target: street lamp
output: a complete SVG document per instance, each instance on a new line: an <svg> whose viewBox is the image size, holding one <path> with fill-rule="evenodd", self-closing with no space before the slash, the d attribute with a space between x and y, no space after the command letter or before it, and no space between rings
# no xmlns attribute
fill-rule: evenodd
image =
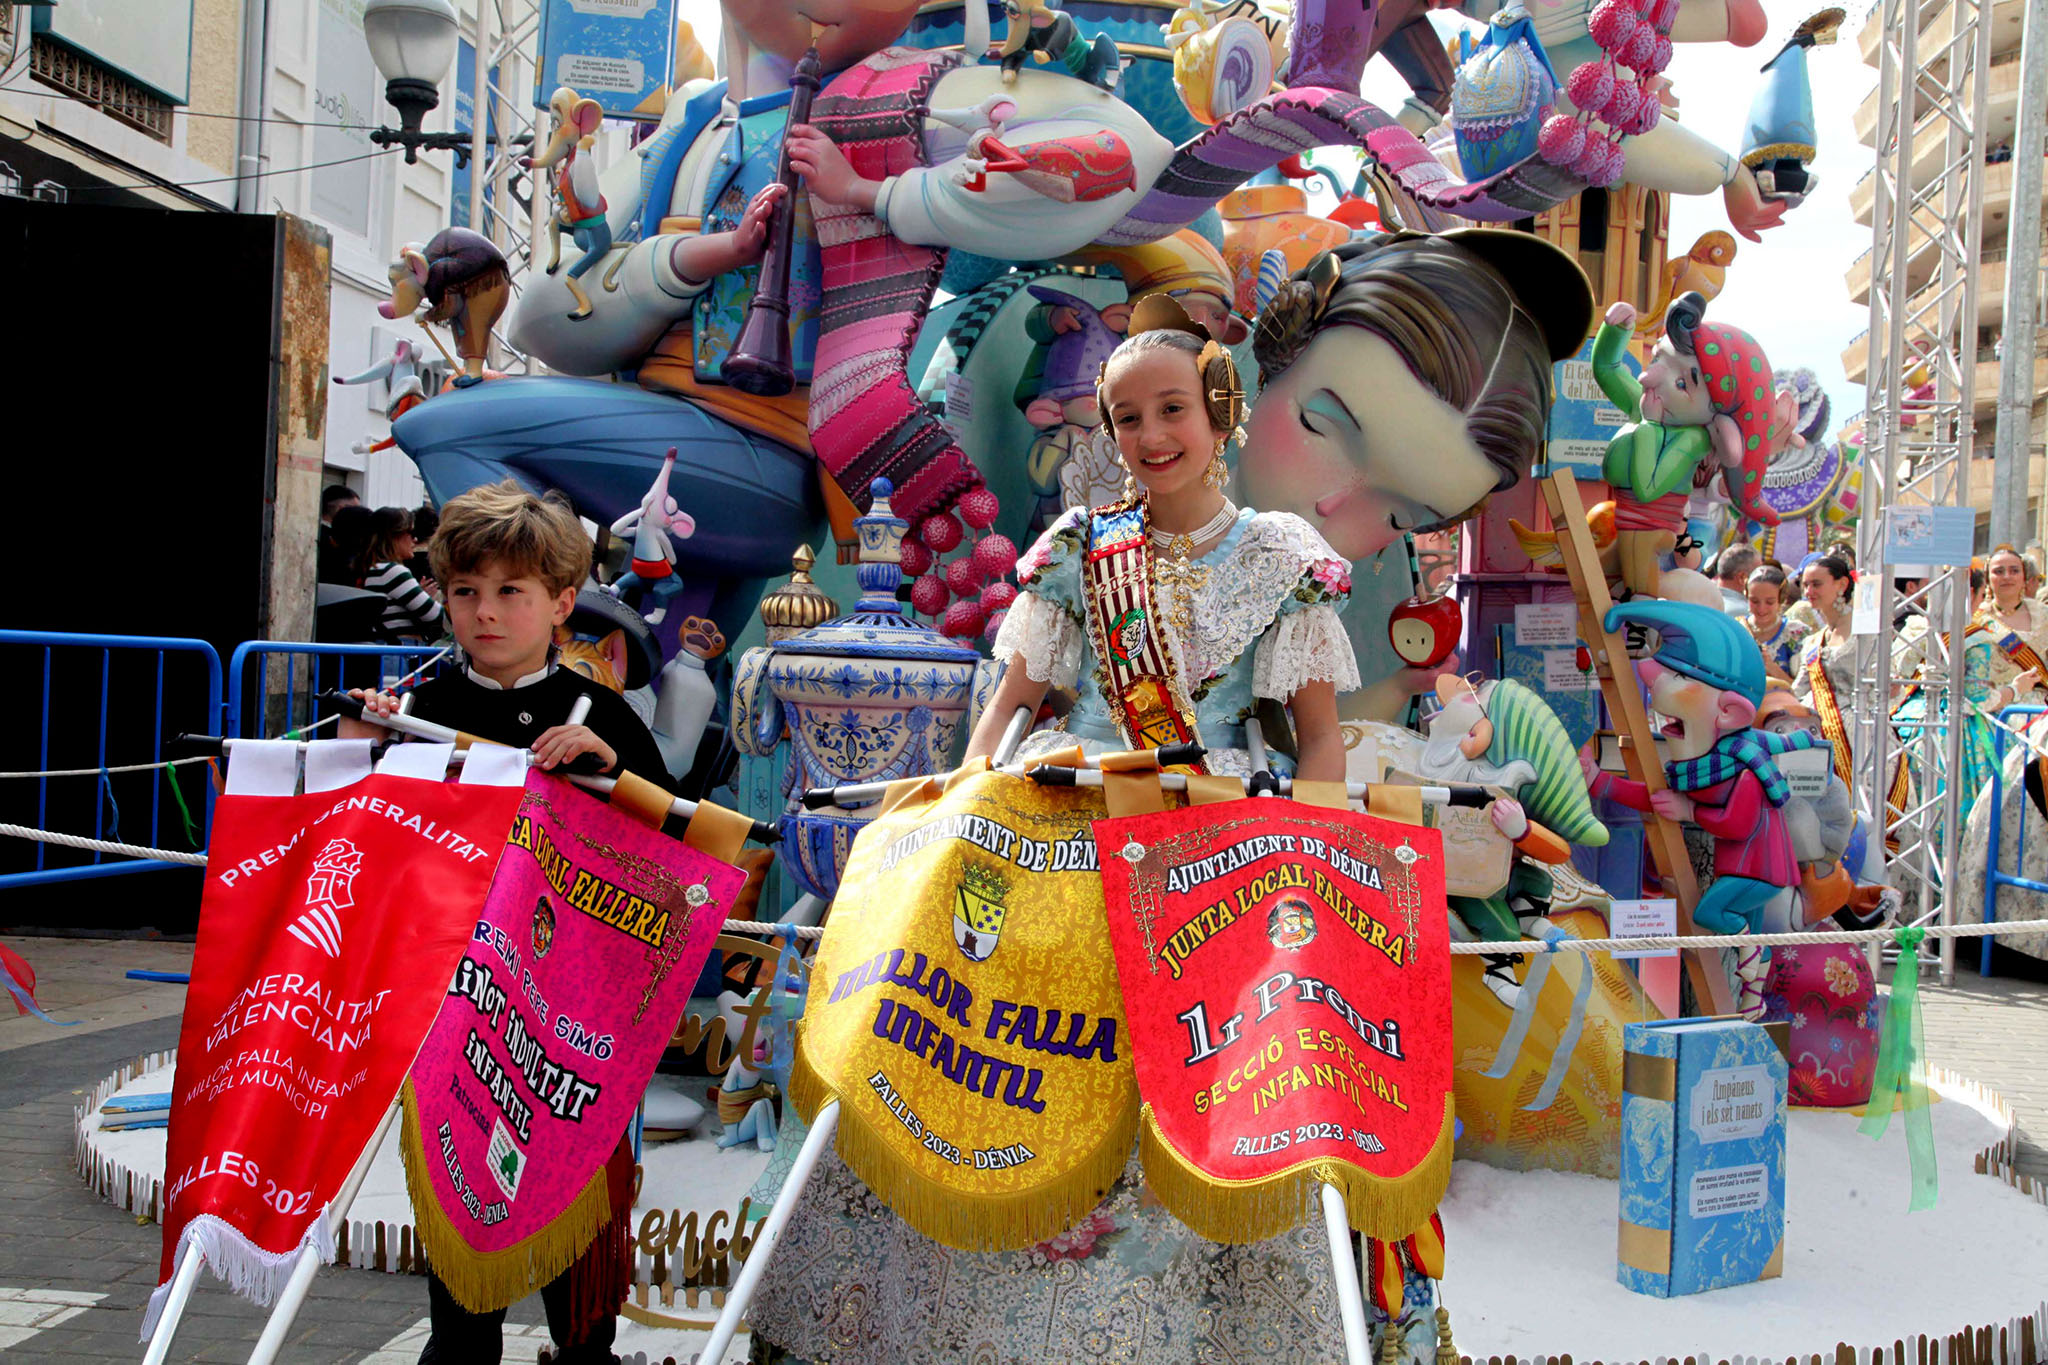
<svg viewBox="0 0 2048 1365"><path fill-rule="evenodd" d="M401 113L400 129L378 128L370 132L370 140L380 146L403 146L407 163L417 163L420 148L454 150L458 165L467 165L472 138L469 132L425 133L420 130L424 115L439 104L439 86L455 59L458 37L458 16L451 0L365 0L362 25L375 64L386 81L385 98Z"/></svg>

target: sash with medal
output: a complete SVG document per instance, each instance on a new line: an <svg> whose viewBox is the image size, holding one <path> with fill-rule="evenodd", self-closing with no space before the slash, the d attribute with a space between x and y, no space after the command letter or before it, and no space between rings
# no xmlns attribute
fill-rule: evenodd
<svg viewBox="0 0 2048 1365"><path fill-rule="evenodd" d="M1820 649L1805 664L1810 683L1813 708L1820 721L1823 734L1831 745L1834 770L1846 786L1854 790L1852 753L1848 723L1832 683L1822 663ZM1895 757L1892 776L1887 795L1887 831L1903 812L1910 789L1910 779L1902 752Z"/></svg>
<svg viewBox="0 0 2048 1365"><path fill-rule="evenodd" d="M1845 784L1853 788L1851 749L1847 723L1834 689L1822 662L1824 648L1817 648L1806 664L1814 709L1820 720L1823 733L1831 745L1835 771Z"/></svg>
<svg viewBox="0 0 2048 1365"><path fill-rule="evenodd" d="M2044 680L2048 680L2048 666L2045 666L2039 653L2016 632L2007 630L1995 639L1996 645L2020 671L2035 670ZM1985 622L1985 629L1993 629L1993 623Z"/></svg>
<svg viewBox="0 0 2048 1365"><path fill-rule="evenodd" d="M1125 741L1135 749L1156 749L1173 743L1200 743L1194 712L1159 627L1148 513L1144 502L1125 501L1090 511L1088 545L1082 572L1087 617L1102 696Z"/></svg>

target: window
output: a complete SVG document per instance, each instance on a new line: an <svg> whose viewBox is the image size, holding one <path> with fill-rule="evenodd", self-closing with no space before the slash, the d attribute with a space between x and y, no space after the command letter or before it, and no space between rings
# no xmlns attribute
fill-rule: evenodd
<svg viewBox="0 0 2048 1365"><path fill-rule="evenodd" d="M32 38L31 71L35 79L81 101L165 144L172 142L172 104L91 57L39 33Z"/></svg>
<svg viewBox="0 0 2048 1365"><path fill-rule="evenodd" d="M1608 233L1609 209L1609 198L1607 189L1590 186L1580 194L1580 214L1579 245L1582 252L1604 252Z"/></svg>

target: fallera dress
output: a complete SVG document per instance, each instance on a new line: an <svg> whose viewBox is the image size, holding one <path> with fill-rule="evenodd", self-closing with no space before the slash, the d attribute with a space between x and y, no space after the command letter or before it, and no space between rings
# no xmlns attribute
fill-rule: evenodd
<svg viewBox="0 0 2048 1365"><path fill-rule="evenodd" d="M753 1305L754 1360L770 1365L1033 1365L1053 1361L1113 1365L1332 1365L1343 1360L1343 1339L1325 1234L1319 1220L1253 1246L1229 1246L1200 1240L1146 1192L1135 1154L1102 1203L1064 1234L1021 1252L973 1253L951 1250L911 1230L828 1152L775 1252L775 1264ZM1213 772L1249 772L1243 723L1261 697L1282 701L1310 682L1333 682L1340 693L1360 685L1356 662L1338 615L1349 593L1349 565L1302 519L1246 509L1210 552L1159 574L1154 602ZM1046 750L1078 739L1090 750L1128 748L1100 691L1082 573L1090 513L1064 512L1017 566L1021 589L994 644L997 659L1018 655L1032 678L1079 692L1063 731L1041 731L1026 742ZM1428 1360L1434 1344L1429 1285L1409 1285L1401 1321L1407 1358Z"/></svg>

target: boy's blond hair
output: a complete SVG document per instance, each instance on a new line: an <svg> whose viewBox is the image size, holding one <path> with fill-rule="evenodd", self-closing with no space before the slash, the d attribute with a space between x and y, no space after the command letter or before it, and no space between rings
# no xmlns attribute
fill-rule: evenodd
<svg viewBox="0 0 2048 1365"><path fill-rule="evenodd" d="M444 585L458 574L479 572L488 563L497 563L509 577L535 576L553 594L583 585L589 573L592 545L568 503L555 493L539 499L509 479L497 484L480 487L451 499L441 511L440 525L428 548L431 573Z"/></svg>

